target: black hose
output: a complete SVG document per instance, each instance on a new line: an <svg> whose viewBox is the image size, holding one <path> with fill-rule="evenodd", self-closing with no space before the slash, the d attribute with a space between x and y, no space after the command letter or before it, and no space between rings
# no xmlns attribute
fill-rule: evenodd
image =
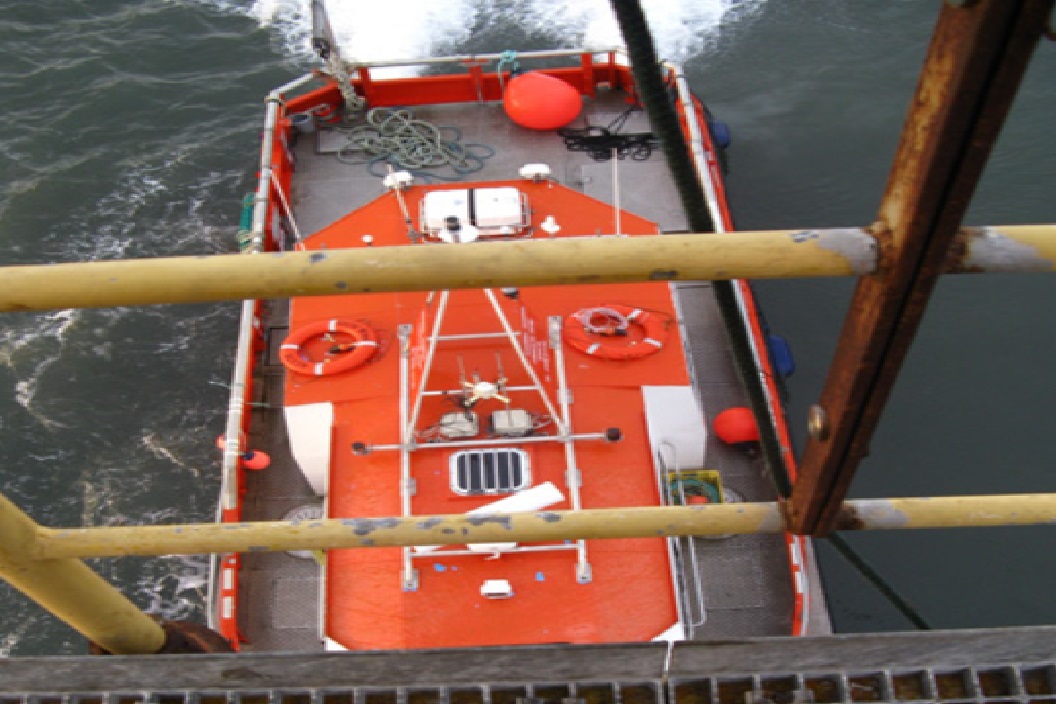
<svg viewBox="0 0 1056 704"><path fill-rule="evenodd" d="M920 630L930 630L931 626L916 609L891 586L864 558L837 533L833 533L825 536L831 546L868 581L906 618Z"/></svg>
<svg viewBox="0 0 1056 704"><path fill-rule="evenodd" d="M698 176L693 166L681 127L664 85L650 32L638 0L610 0L627 48L640 97L661 143L679 193L691 231L704 232L714 231ZM786 500L791 494L792 485L776 431L769 414L769 406L756 366L747 330L741 317L732 281L714 281L713 285L719 309L730 340L736 369L748 396L760 433L761 450L769 473L778 494ZM911 622L920 629L931 629L923 617L903 598L838 534L827 535L831 545Z"/></svg>
<svg viewBox="0 0 1056 704"><path fill-rule="evenodd" d="M697 174L688 156L688 146L663 82L651 34L640 6L637 0L612 0L612 6L627 47L640 100L649 116L674 179L690 226L694 231L709 232L714 230Z"/></svg>
<svg viewBox="0 0 1056 704"><path fill-rule="evenodd" d="M639 96L660 142L679 194L690 229L695 232L713 232L714 228L698 176L691 160L683 132L663 81L650 30L637 0L610 0L627 48ZM779 495L786 499L791 493L791 483L778 437L769 413L769 405L758 375L750 341L738 307L733 283L729 281L713 281L718 306L731 343L731 349L738 375L745 389L760 432L760 447L769 473Z"/></svg>

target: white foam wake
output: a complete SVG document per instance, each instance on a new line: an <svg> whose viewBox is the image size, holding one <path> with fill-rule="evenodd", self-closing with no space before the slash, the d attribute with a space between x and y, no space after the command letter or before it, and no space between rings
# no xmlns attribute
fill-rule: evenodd
<svg viewBox="0 0 1056 704"><path fill-rule="evenodd" d="M29 319L22 319L19 323L0 328L0 363L10 368L18 379L15 383L14 394L15 400L44 426L49 428L64 427L61 423L50 418L36 406L35 401L39 384L45 373L59 358L65 347L68 333L80 317L80 312L72 309L65 309Z"/></svg>
<svg viewBox="0 0 1056 704"><path fill-rule="evenodd" d="M332 27L348 59L379 60L428 56L439 45L458 44L498 17L516 24L528 35L554 38L555 46L601 48L623 45L607 0L403 0L395 12L389 3L327 0ZM766 0L642 0L660 57L683 62L704 52L710 39L726 24L752 14ZM254 0L248 8L239 8L229 0L205 0L215 7L228 11L239 11L280 32L286 52L295 59L311 58L309 0Z"/></svg>

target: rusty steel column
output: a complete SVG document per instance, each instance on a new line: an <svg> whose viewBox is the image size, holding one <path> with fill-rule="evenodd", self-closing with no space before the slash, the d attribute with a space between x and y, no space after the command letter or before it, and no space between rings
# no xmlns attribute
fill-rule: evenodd
<svg viewBox="0 0 1056 704"><path fill-rule="evenodd" d="M943 4L874 228L881 249L878 272L859 280L819 402L812 412L811 431L788 510L794 532L821 536L831 531L838 507L846 495L859 461L868 453L870 439L920 321L951 244L1037 42L1045 31L1054 0L974 0Z"/></svg>

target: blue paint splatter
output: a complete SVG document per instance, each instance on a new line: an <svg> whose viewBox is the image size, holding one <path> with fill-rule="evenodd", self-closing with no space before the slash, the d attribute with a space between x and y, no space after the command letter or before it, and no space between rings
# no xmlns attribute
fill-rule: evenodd
<svg viewBox="0 0 1056 704"><path fill-rule="evenodd" d="M440 572L441 573L447 570L447 568L445 565L438 563L433 563L433 567L436 572Z"/></svg>
<svg viewBox="0 0 1056 704"><path fill-rule="evenodd" d="M545 575L542 571L538 571L535 575L535 580L539 582L541 582L545 581Z"/></svg>

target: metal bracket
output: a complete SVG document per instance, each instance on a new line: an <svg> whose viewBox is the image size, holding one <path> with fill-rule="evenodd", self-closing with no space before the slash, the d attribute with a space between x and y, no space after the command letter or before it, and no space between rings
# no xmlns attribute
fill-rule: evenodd
<svg viewBox="0 0 1056 704"><path fill-rule="evenodd" d="M576 579L579 584L586 584L592 582L592 569L590 563L584 560L577 562L576 569Z"/></svg>
<svg viewBox="0 0 1056 704"><path fill-rule="evenodd" d="M419 572L417 568L409 568L411 569L406 569L401 572L401 584L403 591L408 592L417 591L420 585L419 578Z"/></svg>

